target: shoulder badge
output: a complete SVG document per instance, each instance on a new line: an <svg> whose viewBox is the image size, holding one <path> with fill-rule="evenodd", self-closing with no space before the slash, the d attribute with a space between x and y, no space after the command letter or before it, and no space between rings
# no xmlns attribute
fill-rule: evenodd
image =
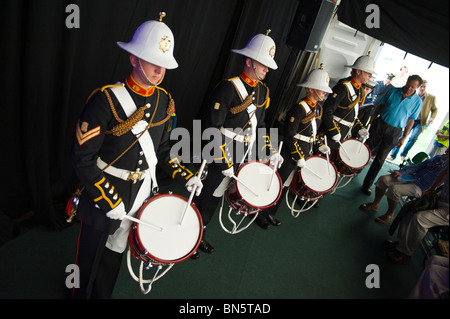
<svg viewBox="0 0 450 319"><path fill-rule="evenodd" d="M80 125L79 121L76 126L76 137L78 142L80 146L82 145L89 140L99 135L101 131L100 125L88 131L88 123L84 122Z"/></svg>

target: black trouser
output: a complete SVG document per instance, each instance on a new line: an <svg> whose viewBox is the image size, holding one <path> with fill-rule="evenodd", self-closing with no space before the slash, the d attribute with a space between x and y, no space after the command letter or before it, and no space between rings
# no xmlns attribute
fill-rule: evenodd
<svg viewBox="0 0 450 319"><path fill-rule="evenodd" d="M213 194L224 178L225 177L215 164L213 163L208 165L208 173L206 178L203 182L203 187L200 196L196 197L194 201L202 217L203 225L206 226L210 222L219 203L220 203L221 197L214 197Z"/></svg>
<svg viewBox="0 0 450 319"><path fill-rule="evenodd" d="M285 187L283 187L283 185L291 173L293 169L294 168L291 168L287 165L282 165L277 171L280 176L282 184L281 186L282 188L282 192L278 201L276 204L270 207L259 212L257 219L258 218L262 218L266 216L266 214L269 214L273 216L275 215L282 202L286 195L287 189L288 191L289 186Z"/></svg>
<svg viewBox="0 0 450 319"><path fill-rule="evenodd" d="M107 232L103 232L81 222L81 226L77 251L77 259L76 263L79 270L80 288L74 288L73 297L82 299L91 298L106 299L111 298L112 294L121 266L123 254L112 251L105 246L109 235Z"/></svg>
<svg viewBox="0 0 450 319"><path fill-rule="evenodd" d="M363 187L366 188L370 187L374 182L380 170L383 165L385 160L389 153L397 143L402 134L402 128L396 127L391 126L386 123L379 117L375 119L370 129L370 134L369 138L366 142L371 152L377 148L376 156L371 165L367 173L363 183Z"/></svg>

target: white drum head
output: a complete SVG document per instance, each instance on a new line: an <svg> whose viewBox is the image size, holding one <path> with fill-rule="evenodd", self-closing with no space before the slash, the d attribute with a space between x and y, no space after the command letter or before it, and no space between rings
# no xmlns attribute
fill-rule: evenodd
<svg viewBox="0 0 450 319"><path fill-rule="evenodd" d="M175 195L164 194L153 198L141 213L140 218L143 221L162 228L163 232L137 223L136 231L142 246L150 255L160 260L167 261L175 261L184 257L193 251L199 241L201 230L201 221L196 211L192 206L188 206L181 225L180 222L187 200L183 197Z"/></svg>
<svg viewBox="0 0 450 319"><path fill-rule="evenodd" d="M257 162L250 162L243 165L238 172L237 177L243 182L236 181L236 186L240 194L246 202L255 207L264 207L269 205L276 201L279 196L281 188L281 182L278 175L275 172L270 188L268 189L271 176L273 172L273 168L263 163ZM246 187L247 185L251 190L251 191ZM258 196L254 195L253 192L257 194Z"/></svg>
<svg viewBox="0 0 450 319"><path fill-rule="evenodd" d="M358 169L362 168L366 166L370 159L370 153L368 148L365 144L358 140L352 138L342 141L343 148L344 146L345 151L339 146L339 156L341 159L348 167Z"/></svg>
<svg viewBox="0 0 450 319"><path fill-rule="evenodd" d="M317 156L312 156L306 159L306 165L309 169L301 168L300 173L301 177L306 186L315 191L320 192L324 192L332 188L336 183L338 175L335 166L324 158Z"/></svg>

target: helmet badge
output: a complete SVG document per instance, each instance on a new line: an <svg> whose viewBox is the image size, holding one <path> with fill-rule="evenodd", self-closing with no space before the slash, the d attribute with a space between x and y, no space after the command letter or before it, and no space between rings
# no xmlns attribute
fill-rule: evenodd
<svg viewBox="0 0 450 319"><path fill-rule="evenodd" d="M275 46L272 46L269 50L269 55L273 58L274 58L275 52ZM271 31L271 29L267 29L265 35L268 36Z"/></svg>
<svg viewBox="0 0 450 319"><path fill-rule="evenodd" d="M170 50L171 44L171 42L169 36L165 35L161 40L159 45L160 47L160 48L163 52L164 53Z"/></svg>

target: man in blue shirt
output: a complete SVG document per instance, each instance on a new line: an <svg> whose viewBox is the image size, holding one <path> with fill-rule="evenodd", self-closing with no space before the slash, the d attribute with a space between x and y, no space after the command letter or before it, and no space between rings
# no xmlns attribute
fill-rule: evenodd
<svg viewBox="0 0 450 319"><path fill-rule="evenodd" d="M373 156L376 150L376 155L367 173L363 183L362 189L365 194L371 195L371 187L386 158L391 150L396 145L400 147L404 142L421 110L422 102L420 98L416 93L417 88L424 82L419 75L410 75L406 84L401 88L393 88L382 98L373 115L369 123L370 127L370 136L367 142ZM405 132L401 138L403 128Z"/></svg>
<svg viewBox="0 0 450 319"><path fill-rule="evenodd" d="M418 164L405 167L397 171L394 171L390 174L382 176L377 180L376 185L374 202L362 204L360 208L367 211L377 211L380 203L384 195L386 195L388 206L387 212L383 215L375 219L375 221L384 224L392 221L394 216L395 211L401 196L410 196L418 198L422 197L422 192L430 188L440 172L446 167L448 160L448 155L449 151L447 149L446 154L439 155Z"/></svg>

